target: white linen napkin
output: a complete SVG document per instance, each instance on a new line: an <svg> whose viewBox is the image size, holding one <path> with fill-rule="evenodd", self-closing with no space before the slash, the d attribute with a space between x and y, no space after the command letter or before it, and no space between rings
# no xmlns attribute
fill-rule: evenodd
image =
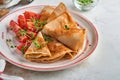
<svg viewBox="0 0 120 80"><path fill-rule="evenodd" d="M0 80L24 80L22 77L14 76L3 74L3 72L5 68L6 63L5 60L0 57Z"/></svg>

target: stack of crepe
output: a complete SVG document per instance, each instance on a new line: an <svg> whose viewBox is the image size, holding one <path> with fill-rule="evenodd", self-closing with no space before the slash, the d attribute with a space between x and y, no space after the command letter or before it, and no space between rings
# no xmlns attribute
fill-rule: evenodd
<svg viewBox="0 0 120 80"><path fill-rule="evenodd" d="M77 26L76 21L75 21L67 10L66 6L62 3L60 3L56 8L51 6L46 6L42 9L41 14L40 22L41 21L47 21L47 24L43 27L42 31L40 31L35 39L36 40L37 38L38 42L36 42L40 45L42 45L42 47L36 47L34 41L31 45L27 50L24 55L24 56L27 60L35 62L39 62L48 63L57 61L63 59L70 59L74 58L78 51L82 50L84 43L86 39L86 29L80 28ZM49 40L46 39L50 38L49 39Z"/></svg>

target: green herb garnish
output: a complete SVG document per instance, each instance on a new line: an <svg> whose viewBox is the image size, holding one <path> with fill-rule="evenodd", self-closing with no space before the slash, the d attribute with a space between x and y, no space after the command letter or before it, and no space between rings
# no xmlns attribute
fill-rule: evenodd
<svg viewBox="0 0 120 80"><path fill-rule="evenodd" d="M47 25L47 21L41 22L40 21L40 20L33 18L31 18L31 21L34 22L35 27L37 28L37 31L41 30L46 23Z"/></svg>
<svg viewBox="0 0 120 80"><path fill-rule="evenodd" d="M35 36L33 35L35 34L31 32L31 38L29 39L33 39Z"/></svg>
<svg viewBox="0 0 120 80"><path fill-rule="evenodd" d="M33 32L27 32L27 35L26 35L29 39L30 37L30 41L31 40L35 38L35 33Z"/></svg>
<svg viewBox="0 0 120 80"><path fill-rule="evenodd" d="M67 25L66 25L63 27L67 30L69 30L71 28Z"/></svg>
<svg viewBox="0 0 120 80"><path fill-rule="evenodd" d="M12 48L16 48L16 46L14 45L9 46Z"/></svg>
<svg viewBox="0 0 120 80"><path fill-rule="evenodd" d="M93 0L77 0L78 4L85 6L89 5L89 4L93 3Z"/></svg>
<svg viewBox="0 0 120 80"><path fill-rule="evenodd" d="M33 18L31 18L31 21L35 23L35 24L41 22L37 19Z"/></svg>
<svg viewBox="0 0 120 80"><path fill-rule="evenodd" d="M25 30L21 29L19 32L19 33L21 36L25 36L27 32Z"/></svg>
<svg viewBox="0 0 120 80"><path fill-rule="evenodd" d="M15 36L14 38L19 39L19 36Z"/></svg>
<svg viewBox="0 0 120 80"><path fill-rule="evenodd" d="M28 47L29 46L23 46L21 50L23 54L24 52L25 54L25 52Z"/></svg>
<svg viewBox="0 0 120 80"><path fill-rule="evenodd" d="M7 42L11 42L11 39L6 39Z"/></svg>
<svg viewBox="0 0 120 80"><path fill-rule="evenodd" d="M43 46L41 43L40 45L40 41L39 43L37 37L33 42L36 47L38 48L42 48Z"/></svg>
<svg viewBox="0 0 120 80"><path fill-rule="evenodd" d="M45 25L46 23L47 25L47 21L43 21L45 22L40 22L40 25L41 27Z"/></svg>
<svg viewBox="0 0 120 80"><path fill-rule="evenodd" d="M43 38L44 38L46 42L48 42L52 41L52 38L50 36L44 35L43 34Z"/></svg>
<svg viewBox="0 0 120 80"><path fill-rule="evenodd" d="M14 48L13 44L12 46L11 44L11 48Z"/></svg>

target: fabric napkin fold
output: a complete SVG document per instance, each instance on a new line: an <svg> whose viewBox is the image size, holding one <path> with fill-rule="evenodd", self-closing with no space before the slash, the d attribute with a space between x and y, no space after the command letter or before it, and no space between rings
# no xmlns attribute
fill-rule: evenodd
<svg viewBox="0 0 120 80"><path fill-rule="evenodd" d="M6 64L5 60L0 58L0 74L3 72Z"/></svg>
<svg viewBox="0 0 120 80"><path fill-rule="evenodd" d="M0 57L0 80L25 80L21 77L8 75L6 74L3 74L4 68L5 70L6 61Z"/></svg>

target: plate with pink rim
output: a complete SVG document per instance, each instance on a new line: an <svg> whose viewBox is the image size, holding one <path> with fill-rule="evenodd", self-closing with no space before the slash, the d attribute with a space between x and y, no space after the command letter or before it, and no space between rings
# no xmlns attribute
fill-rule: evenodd
<svg viewBox="0 0 120 80"><path fill-rule="evenodd" d="M84 44L84 46L83 50L80 51L75 57L75 58L68 60L60 61L53 63L48 64L38 63L30 62L24 59L23 55L19 54L19 51L15 50L17 49L12 49L12 50L9 48L7 42L6 44L6 40L8 37L12 39L12 37L7 30L8 29L10 20L12 20L12 19L16 21L17 21L17 19L18 15L22 14L26 11L30 11L38 13L40 13L40 12L45 5L35 5L37 6L32 6L19 9L10 13L2 18L0 21L1 25L0 23L0 54L4 59L13 64L19 67L26 69L37 71L52 71L64 69L69 68L78 64L82 62L91 55L96 48L96 47L98 43L98 33L95 26L87 19L79 13L75 12L76 11L69 10L69 11L73 17L77 22L79 24L85 28L87 29L87 38Z"/></svg>

